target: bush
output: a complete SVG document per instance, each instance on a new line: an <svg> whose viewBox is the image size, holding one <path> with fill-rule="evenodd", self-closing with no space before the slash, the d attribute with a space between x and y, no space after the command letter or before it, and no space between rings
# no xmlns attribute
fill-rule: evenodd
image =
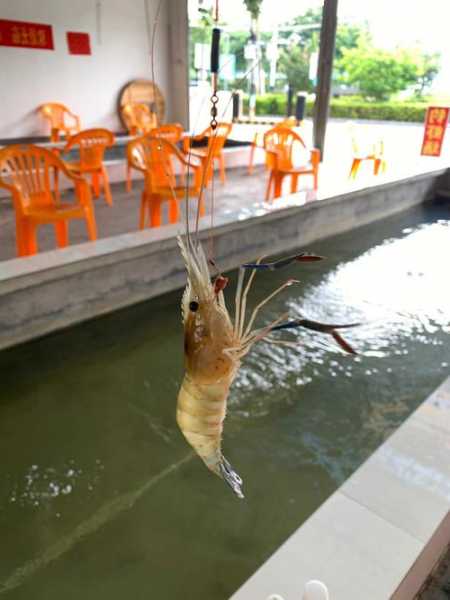
<svg viewBox="0 0 450 600"><path fill-rule="evenodd" d="M359 119L397 121L423 122L427 106L426 102L403 102L397 101L375 102L368 102L359 97L350 97L332 98L330 105L330 117L348 119ZM270 93L256 98L256 116L286 116L286 94L277 93ZM306 116L311 117L313 113L314 101L308 100L306 104ZM244 101L244 110L248 113L248 97Z"/></svg>

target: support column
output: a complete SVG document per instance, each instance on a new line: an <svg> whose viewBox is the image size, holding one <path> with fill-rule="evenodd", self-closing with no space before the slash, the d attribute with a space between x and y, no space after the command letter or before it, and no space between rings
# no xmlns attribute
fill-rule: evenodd
<svg viewBox="0 0 450 600"><path fill-rule="evenodd" d="M338 0L324 0L320 38L320 43L317 76L316 97L314 109L314 147L319 148L323 160L326 128L329 110L329 102L331 90L331 81L334 53L337 22L337 6Z"/></svg>
<svg viewBox="0 0 450 600"><path fill-rule="evenodd" d="M170 82L172 117L172 121L181 123L187 131L189 127L189 62L188 44L189 28L187 0L168 0L168 6L169 47L170 65Z"/></svg>

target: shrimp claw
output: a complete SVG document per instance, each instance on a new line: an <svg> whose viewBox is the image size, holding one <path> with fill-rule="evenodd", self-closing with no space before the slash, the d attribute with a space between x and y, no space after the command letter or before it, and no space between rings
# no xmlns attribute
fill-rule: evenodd
<svg viewBox="0 0 450 600"><path fill-rule="evenodd" d="M299 262L313 262L318 261L323 259L324 257L312 254L306 253L300 253L302 254L295 255L280 259L276 261L268 263L257 262L255 263L247 263L241 266L246 269L267 270L273 271L288 265L296 261Z"/></svg>
<svg viewBox="0 0 450 600"><path fill-rule="evenodd" d="M360 325L360 323L342 324L325 324L320 322L307 319L297 319L274 326L271 331L290 329L302 327L318 332L325 333L331 335L344 351L351 354L358 354L352 347L336 330L341 329L355 327Z"/></svg>
<svg viewBox="0 0 450 600"><path fill-rule="evenodd" d="M243 482L241 478L234 470L230 463L222 455L222 459L219 464L220 474L223 479L232 489L236 496L242 499L244 498L241 488Z"/></svg>

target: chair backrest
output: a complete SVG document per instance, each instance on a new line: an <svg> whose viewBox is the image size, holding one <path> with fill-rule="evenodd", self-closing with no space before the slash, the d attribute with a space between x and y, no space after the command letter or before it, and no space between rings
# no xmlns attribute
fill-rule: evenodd
<svg viewBox="0 0 450 600"><path fill-rule="evenodd" d="M301 136L290 128L286 127L276 126L264 134L264 148L269 151L266 156L266 163L269 168L291 169L293 165L293 148L295 143L299 143L302 148L307 148Z"/></svg>
<svg viewBox="0 0 450 600"><path fill-rule="evenodd" d="M171 123L169 124L165 124L150 130L149 134L151 137L155 137L165 139L173 144L178 143L182 138L184 130L181 124L177 123Z"/></svg>
<svg viewBox="0 0 450 600"><path fill-rule="evenodd" d="M141 103L129 103L124 105L121 110L123 118L130 134L132 135L149 133L151 129L158 127L158 123L156 113L151 111L148 105Z"/></svg>
<svg viewBox="0 0 450 600"><path fill-rule="evenodd" d="M99 128L94 128L81 131L70 138L63 151L67 152L75 146L79 146L80 162L80 171L84 170L101 169L104 155L106 148L114 145L115 141L114 135L110 130Z"/></svg>
<svg viewBox="0 0 450 600"><path fill-rule="evenodd" d="M60 103L47 103L40 106L39 110L43 117L49 120L52 128L64 129L66 125L65 124L65 114L71 114L71 111L64 105Z"/></svg>
<svg viewBox="0 0 450 600"><path fill-rule="evenodd" d="M30 207L40 207L55 204L57 199L52 188L55 170L60 170L67 174L66 168L63 162L55 153L43 148L28 144L16 144L0 150L0 186L9 190L12 194L15 208L21 212Z"/></svg>
<svg viewBox="0 0 450 600"><path fill-rule="evenodd" d="M232 124L224 122L219 122L214 130L210 127L204 132L204 136L208 138L208 156L213 157L218 156L222 150L227 139L232 129Z"/></svg>
<svg viewBox="0 0 450 600"><path fill-rule="evenodd" d="M173 164L173 159L180 159L180 151L169 141L163 138L153 137L149 135L145 135L128 143L127 148L128 162L140 169L145 170L145 178L148 191L153 192L162 188L170 188L175 185L175 178Z"/></svg>
<svg viewBox="0 0 450 600"><path fill-rule="evenodd" d="M291 116L284 119L276 124L275 127L287 127L291 128L296 126L297 125L297 121L295 117Z"/></svg>

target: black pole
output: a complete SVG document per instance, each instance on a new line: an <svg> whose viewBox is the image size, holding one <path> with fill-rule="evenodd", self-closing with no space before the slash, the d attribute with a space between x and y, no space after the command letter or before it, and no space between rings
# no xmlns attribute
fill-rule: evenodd
<svg viewBox="0 0 450 600"><path fill-rule="evenodd" d="M320 38L320 43L317 76L316 97L314 109L314 146L320 150L322 159L323 159L326 128L329 110L329 102L331 90L331 81L337 22L337 6L338 0L324 0Z"/></svg>
<svg viewBox="0 0 450 600"><path fill-rule="evenodd" d="M293 91L292 87L288 84L287 95L287 105L286 116L289 117L291 116L293 108Z"/></svg>
<svg viewBox="0 0 450 600"><path fill-rule="evenodd" d="M298 92L296 98L296 104L295 115L297 122L297 124L301 124L299 123L304 120L306 103L306 93L302 92Z"/></svg>

